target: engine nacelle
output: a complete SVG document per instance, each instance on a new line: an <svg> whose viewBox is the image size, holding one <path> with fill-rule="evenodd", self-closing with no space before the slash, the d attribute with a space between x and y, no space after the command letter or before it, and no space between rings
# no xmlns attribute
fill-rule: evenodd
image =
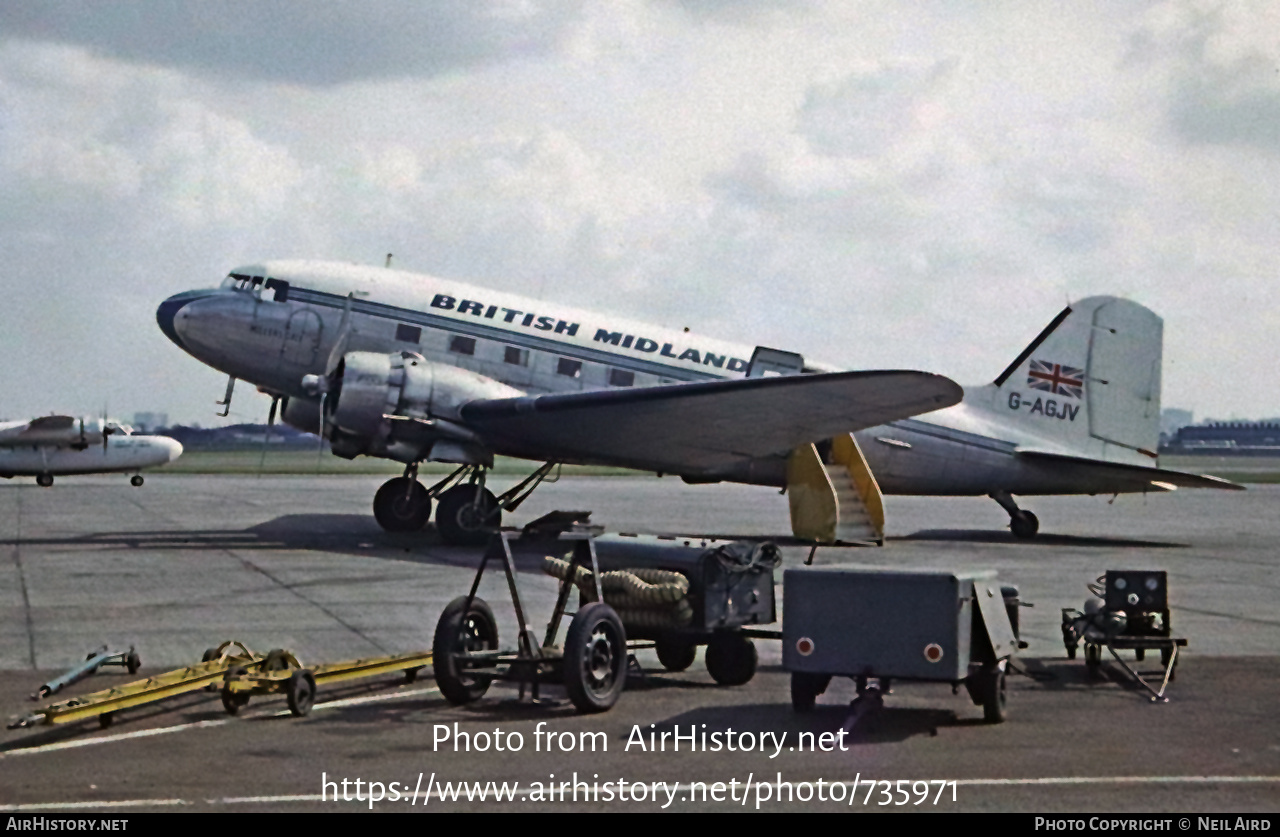
<svg viewBox="0 0 1280 837"><path fill-rule="evenodd" d="M369 352L349 352L344 356L326 395L326 424L333 428L331 440L335 454L348 457L370 453L408 462L424 458L432 445L443 439L474 443L479 441L458 423L462 406L474 400L519 397L525 393L477 373L444 364L430 362L415 353L384 354Z"/></svg>

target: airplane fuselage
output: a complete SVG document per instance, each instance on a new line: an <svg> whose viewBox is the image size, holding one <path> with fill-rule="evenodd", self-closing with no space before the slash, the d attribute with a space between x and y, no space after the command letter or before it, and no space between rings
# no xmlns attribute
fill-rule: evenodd
<svg viewBox="0 0 1280 837"><path fill-rule="evenodd" d="M177 458L183 449L179 443L166 437L121 435L112 436L105 447L99 444L91 445L84 448L30 446L0 447L0 477L86 474L132 472L165 464Z"/></svg>
<svg viewBox="0 0 1280 837"><path fill-rule="evenodd" d="M171 340L204 363L268 392L304 401L303 376L321 374L340 334L346 332L344 351L413 352L434 363L460 367L530 395L744 377L755 347L423 275L373 267L306 261L272 261L235 269L219 289L184 292L164 301L157 312L159 323ZM1021 448L1073 454L1062 442L1062 428L1089 420L1080 400L1031 390L1021 393L989 386L967 389L964 403L921 416L859 431L855 435L883 492L892 494L949 495L1093 493L1138 490L1139 483L1110 484L1082 468L1023 461L1014 454ZM784 486L785 450L721 477L732 481ZM1110 460L1148 464L1138 452L1101 441L1094 446ZM806 362L803 371L837 371L835 366ZM301 409L285 419L309 428ZM527 457L532 452L495 450Z"/></svg>

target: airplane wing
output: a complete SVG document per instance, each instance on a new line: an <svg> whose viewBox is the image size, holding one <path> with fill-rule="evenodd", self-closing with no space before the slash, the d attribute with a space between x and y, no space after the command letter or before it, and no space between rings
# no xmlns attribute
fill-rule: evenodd
<svg viewBox="0 0 1280 837"><path fill-rule="evenodd" d="M963 389L947 377L915 371L862 371L757 378L475 401L461 407L462 420L499 450L530 458L568 462L589 462L677 474L711 473L747 459L787 452L799 445L953 405L962 399Z"/></svg>
<svg viewBox="0 0 1280 837"><path fill-rule="evenodd" d="M27 422L14 422L0 427L0 447L55 446L78 438L79 431L76 418L72 416L52 415L39 417Z"/></svg>
<svg viewBox="0 0 1280 837"><path fill-rule="evenodd" d="M1074 466L1090 476L1114 485L1124 482L1131 482L1134 490L1172 490L1177 487L1212 488L1235 490L1245 490L1245 486L1217 477L1129 464L1108 462L1100 460L1048 452L1021 449L1016 452L1018 458L1034 461L1040 461L1070 468Z"/></svg>

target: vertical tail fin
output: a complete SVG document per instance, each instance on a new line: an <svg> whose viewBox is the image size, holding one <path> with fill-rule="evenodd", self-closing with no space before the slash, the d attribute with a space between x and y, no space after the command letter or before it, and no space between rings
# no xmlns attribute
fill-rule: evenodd
<svg viewBox="0 0 1280 837"><path fill-rule="evenodd" d="M1136 453L1154 457L1159 431L1163 321L1151 311L1133 301L1101 296L1084 299L1061 312L992 384L994 396L991 408L1024 432L1057 442L1081 454L1116 460L1132 459Z"/></svg>

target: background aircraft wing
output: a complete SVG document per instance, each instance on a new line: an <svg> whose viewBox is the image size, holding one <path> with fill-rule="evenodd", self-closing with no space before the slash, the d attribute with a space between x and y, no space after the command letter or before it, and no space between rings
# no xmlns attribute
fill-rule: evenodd
<svg viewBox="0 0 1280 837"><path fill-rule="evenodd" d="M1056 453L1019 449L1016 454L1019 458L1053 464L1058 467L1078 469L1082 473L1096 478L1107 486L1116 486L1123 482L1130 482L1133 486L1132 490L1169 490L1168 487L1214 488L1234 490L1245 490L1245 486L1221 478L1145 466L1111 462ZM1105 487L1098 490L1103 493L1108 493L1116 488Z"/></svg>
<svg viewBox="0 0 1280 837"><path fill-rule="evenodd" d="M788 452L799 445L953 405L962 399L963 389L947 377L915 371L862 371L758 378L474 401L461 408L462 420L498 450L529 458L567 462L589 462L678 474L708 473L748 459Z"/></svg>

